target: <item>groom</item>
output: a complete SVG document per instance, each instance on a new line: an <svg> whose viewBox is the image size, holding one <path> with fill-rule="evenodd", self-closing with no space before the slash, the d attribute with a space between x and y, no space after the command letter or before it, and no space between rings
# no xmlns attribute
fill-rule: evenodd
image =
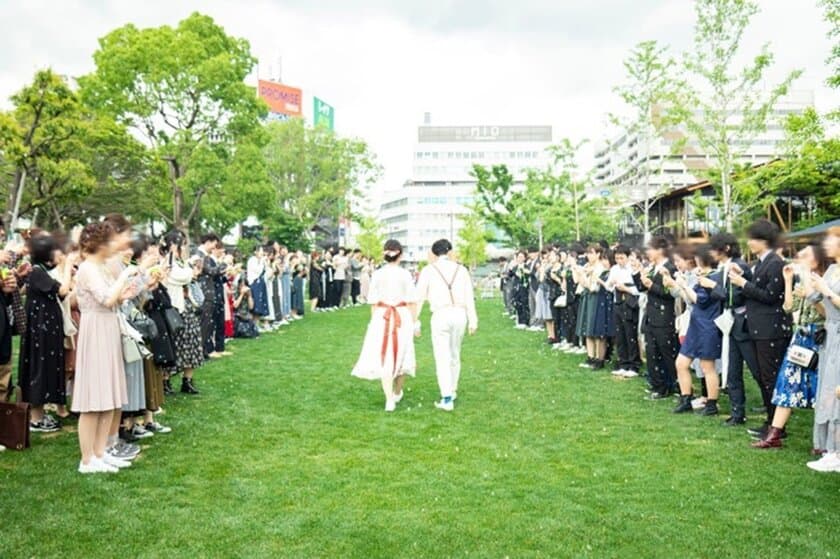
<svg viewBox="0 0 840 559"><path fill-rule="evenodd" d="M437 408L446 411L453 411L456 398L461 366L460 361L461 344L466 330L472 335L476 331L478 322L476 313L472 281L466 268L450 259L449 255L452 250L452 245L447 239L440 239L432 245L429 263L421 272L417 285L417 313L419 317L424 302L429 301L432 313L431 324L433 350L436 364L436 372L442 399L434 404Z"/></svg>

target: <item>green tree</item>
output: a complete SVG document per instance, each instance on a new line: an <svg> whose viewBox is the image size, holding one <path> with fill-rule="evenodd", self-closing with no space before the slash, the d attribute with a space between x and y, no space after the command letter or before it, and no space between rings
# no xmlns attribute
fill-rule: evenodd
<svg viewBox="0 0 840 559"><path fill-rule="evenodd" d="M802 115L792 114L786 119L783 158L761 167L745 170L735 176L741 187L762 193L764 198L772 200L779 196L795 196L804 201L807 208L805 220L800 226L836 218L840 213L840 141L836 138L826 138L824 126L816 110L809 108Z"/></svg>
<svg viewBox="0 0 840 559"><path fill-rule="evenodd" d="M195 13L175 26L140 29L130 24L113 31L99 41L100 48L94 53L95 72L80 79L84 99L91 106L110 115L138 132L168 169L168 188L165 206L172 210L161 216L178 229L186 229L199 213L202 200L222 190L226 176L220 170L231 163L237 142L253 131L266 111L265 105L243 81L256 64L247 41L230 36L208 16ZM154 200L155 204L162 202L162 197Z"/></svg>
<svg viewBox="0 0 840 559"><path fill-rule="evenodd" d="M788 93L791 83L802 73L797 69L769 91L765 92L765 72L773 62L773 56L765 44L749 64L743 67L737 66L742 38L752 18L758 11L758 5L750 0L695 0L696 19L693 49L685 55L684 62L692 87L682 89L680 102L673 107L675 118L684 125L690 139L714 158L715 170L710 178L717 189L720 200L723 224L726 230L731 231L738 216L758 202L755 191L736 188L731 178L737 162L757 134L765 130L777 100Z"/></svg>
<svg viewBox="0 0 840 559"><path fill-rule="evenodd" d="M487 222L497 227L507 238L503 240L515 246L537 246L541 227L544 239L550 242L565 242L587 239L613 238L617 230L615 220L604 199L587 196L592 184L588 176L580 177L577 162L578 153L584 142L574 144L566 139L549 149L553 157L553 163L546 169L531 169L524 183L516 185L513 178L504 164L490 169L477 165L472 170L477 182L475 210Z"/></svg>
<svg viewBox="0 0 840 559"><path fill-rule="evenodd" d="M380 257L386 239L380 223L378 220L368 217L363 217L358 220L359 226L359 232L356 237L356 244L363 254L378 261Z"/></svg>
<svg viewBox="0 0 840 559"><path fill-rule="evenodd" d="M458 238L456 242L456 249L459 259L473 272L477 266L487 261L487 246L488 236L485 224L478 212L473 211L465 215L462 219L462 226L458 234Z"/></svg>
<svg viewBox="0 0 840 559"><path fill-rule="evenodd" d="M62 228L75 222L67 210L92 195L98 183L95 166L102 150L115 141L130 141L124 130L112 120L94 114L86 108L63 78L49 69L36 72L32 83L23 88L11 98L14 108L2 118L0 137L0 151L3 155L3 186L6 196L6 208L3 221L8 231L18 216L26 216L46 227Z"/></svg>
<svg viewBox="0 0 840 559"><path fill-rule="evenodd" d="M268 141L263 150L269 182L274 192L276 203L286 214L299 221L307 231L324 222L332 224L346 214L347 200L360 194L360 187L376 180L381 170L365 143L361 140L341 138L324 127L309 128L300 118L287 121L271 123L266 127Z"/></svg>
<svg viewBox="0 0 840 559"><path fill-rule="evenodd" d="M821 4L824 10L826 20L829 25L828 39L835 41L826 62L831 68L831 74L827 80L827 84L831 87L836 89L840 88L840 0L821 0ZM840 107L838 107L828 116L834 120L840 120Z"/></svg>
<svg viewBox="0 0 840 559"><path fill-rule="evenodd" d="M612 122L622 129L628 142L635 139L639 146L637 159L627 162L626 172L630 173L631 191L613 193L625 204L639 205L642 211L642 226L645 242L650 238L650 210L656 202L668 189L668 185L652 184L651 176L660 176L666 158L651 158L652 145L661 141L674 123L669 120L666 107L672 104L681 85L675 75L676 62L668 53L668 48L659 46L656 41L645 41L636 45L624 62L625 82L614 89L630 111L626 118L611 117ZM682 149L684 142L671 143L671 153L677 153Z"/></svg>

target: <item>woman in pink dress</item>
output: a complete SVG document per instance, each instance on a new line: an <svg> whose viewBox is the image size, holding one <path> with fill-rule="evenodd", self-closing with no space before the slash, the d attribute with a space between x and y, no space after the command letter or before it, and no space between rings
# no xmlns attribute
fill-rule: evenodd
<svg viewBox="0 0 840 559"><path fill-rule="evenodd" d="M81 233L80 246L85 259L79 267L76 277L76 294L81 314L76 352L76 374L73 393L72 410L81 414L79 422L79 440L82 457L79 467L79 473L114 473L120 468L128 467L131 463L106 453L106 445L114 415L127 402L126 381L123 360L121 334L117 311L119 304L135 295L128 281L136 272L136 267L127 267L117 277L110 271L106 261L114 255L114 229L106 222L88 224Z"/></svg>

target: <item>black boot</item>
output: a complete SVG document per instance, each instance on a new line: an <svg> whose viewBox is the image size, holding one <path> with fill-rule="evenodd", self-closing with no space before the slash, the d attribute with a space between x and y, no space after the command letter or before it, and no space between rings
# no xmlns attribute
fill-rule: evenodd
<svg viewBox="0 0 840 559"><path fill-rule="evenodd" d="M182 393L191 394L195 395L200 393L195 387L192 382L191 378L184 377L182 380L181 391Z"/></svg>
<svg viewBox="0 0 840 559"><path fill-rule="evenodd" d="M171 383L171 380L169 378L165 378L163 383L164 385L164 391L165 395L172 395L175 393Z"/></svg>
<svg viewBox="0 0 840 559"><path fill-rule="evenodd" d="M692 403L692 394L680 396L679 403L677 407L673 409L673 413L677 414L684 413L693 412Z"/></svg>
<svg viewBox="0 0 840 559"><path fill-rule="evenodd" d="M719 412L717 404L717 400L708 399L704 408L701 410L700 415L705 416L716 416Z"/></svg>

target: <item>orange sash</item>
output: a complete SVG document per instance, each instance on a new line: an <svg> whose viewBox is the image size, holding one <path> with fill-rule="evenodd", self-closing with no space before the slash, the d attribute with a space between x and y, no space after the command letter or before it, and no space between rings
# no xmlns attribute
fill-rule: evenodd
<svg viewBox="0 0 840 559"><path fill-rule="evenodd" d="M397 308L407 306L405 301L393 306L382 303L377 303L376 307L382 308L386 309L383 319L385 320L385 327L381 351L381 358L382 366L384 367L387 354L387 348L390 334L393 345L393 354L394 364L393 375L396 377L397 359L399 348L398 335L398 331L401 326L401 318Z"/></svg>

